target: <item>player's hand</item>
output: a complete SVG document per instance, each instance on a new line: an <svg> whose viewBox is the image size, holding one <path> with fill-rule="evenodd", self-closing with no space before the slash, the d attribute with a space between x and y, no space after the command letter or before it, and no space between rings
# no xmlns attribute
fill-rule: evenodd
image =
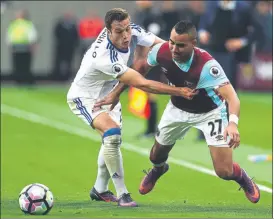
<svg viewBox="0 0 274 219"><path fill-rule="evenodd" d="M192 100L194 96L198 94L199 92L199 91L195 89L191 89L187 87L183 87L179 89L181 89L181 97L182 95L185 99Z"/></svg>
<svg viewBox="0 0 274 219"><path fill-rule="evenodd" d="M225 42L225 46L229 52L235 52L242 48L243 46L243 41L239 38L232 38L234 39L230 39Z"/></svg>
<svg viewBox="0 0 274 219"><path fill-rule="evenodd" d="M207 45L209 42L210 37L210 33L206 31L201 31L199 35L199 39L201 44Z"/></svg>
<svg viewBox="0 0 274 219"><path fill-rule="evenodd" d="M228 144L229 146L230 147L235 149L236 148L240 145L240 136L237 125L233 122L229 122L229 123L224 132L224 139L226 142L228 135L230 138L230 140Z"/></svg>
<svg viewBox="0 0 274 219"><path fill-rule="evenodd" d="M110 105L111 103L110 111L114 109L114 108L117 104L119 101L119 96L113 93L108 94L107 96L100 100L95 103L94 108L100 107L104 105Z"/></svg>

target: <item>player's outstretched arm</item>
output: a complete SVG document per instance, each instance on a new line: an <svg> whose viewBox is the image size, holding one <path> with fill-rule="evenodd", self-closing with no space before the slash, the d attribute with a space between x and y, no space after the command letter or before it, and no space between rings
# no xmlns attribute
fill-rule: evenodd
<svg viewBox="0 0 274 219"><path fill-rule="evenodd" d="M136 87L147 92L159 94L166 94L176 96L182 96L187 99L191 99L196 95L198 94L198 91L185 87L180 88L171 86L158 82L150 80L145 79L140 73L130 68L128 68L128 70L118 78L120 82L111 92L111 93L104 98L100 100L99 100L95 103L95 107L100 107L104 105L108 105L111 104L110 110L112 110L119 101L119 96L125 85L128 85Z"/></svg>
<svg viewBox="0 0 274 219"><path fill-rule="evenodd" d="M148 65L147 61L146 59L149 52L153 46L157 44L166 42L166 41L156 36L154 42L151 47L143 46L138 45L135 50L134 61L132 66L130 67L137 71L144 76L147 74L152 67L153 66ZM118 86L117 85L113 91L112 90L113 96L117 96L119 99L120 94L128 87L126 84L120 82Z"/></svg>
<svg viewBox="0 0 274 219"><path fill-rule="evenodd" d="M183 97L188 99L192 99L194 95L198 94L198 92L189 88L185 87L177 87L171 86L158 82L152 80L148 80L144 78L141 74L134 70L130 68L128 68L128 70L123 74L118 77L118 80L125 84L138 88L146 92L158 94L165 94L175 96L183 96Z"/></svg>
<svg viewBox="0 0 274 219"><path fill-rule="evenodd" d="M110 110L114 109L114 108L117 104L119 102L119 98L122 92L128 88L128 85L120 81L119 80L119 84L104 98L100 100L99 100L95 103L95 107L100 107L104 105L109 105L111 104ZM147 65L149 67L145 70L149 71L151 67Z"/></svg>
<svg viewBox="0 0 274 219"><path fill-rule="evenodd" d="M225 131L224 136L225 140L229 135L230 139L229 146L235 148L239 146L240 142L240 135L238 131L238 123L240 111L240 101L232 85L231 84L227 84L223 86L217 89L217 90L223 98L227 101L229 110L229 123Z"/></svg>

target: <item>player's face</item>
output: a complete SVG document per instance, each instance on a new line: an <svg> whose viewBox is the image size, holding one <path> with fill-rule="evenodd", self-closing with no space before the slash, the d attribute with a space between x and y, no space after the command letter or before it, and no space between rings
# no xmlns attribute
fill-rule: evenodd
<svg viewBox="0 0 274 219"><path fill-rule="evenodd" d="M122 21L113 21L111 25L111 30L109 34L109 37L112 42L117 48L122 49L128 49L131 39L131 31L130 22L130 18L128 18Z"/></svg>
<svg viewBox="0 0 274 219"><path fill-rule="evenodd" d="M177 34L175 30L173 29L170 36L169 43L169 48L171 52L172 56L172 57L175 61L182 62L187 62L190 58L192 54L193 49L196 43L196 41L193 37L188 34Z"/></svg>

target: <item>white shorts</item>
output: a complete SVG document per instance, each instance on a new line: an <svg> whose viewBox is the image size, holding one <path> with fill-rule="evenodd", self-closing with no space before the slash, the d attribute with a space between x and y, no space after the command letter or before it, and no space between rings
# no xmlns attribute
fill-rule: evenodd
<svg viewBox="0 0 274 219"><path fill-rule="evenodd" d="M223 135L224 131L228 124L226 106L224 103L217 108L207 113L199 114L192 113L186 112L176 107L169 101L162 116L161 120L158 126L158 130L156 134L156 141L162 145L171 145L175 144L176 140L183 139L189 129L192 127L199 129L204 133L207 144L211 146L228 147L228 138L226 142Z"/></svg>
<svg viewBox="0 0 274 219"><path fill-rule="evenodd" d="M103 106L99 109L94 110L94 105L96 102L96 100L88 98L74 98L76 99L67 100L67 102L72 112L87 124L94 128L92 124L94 119L100 114L103 112L107 112L114 121L122 128L122 110L120 101L117 105L116 105L112 111L109 110L110 106Z"/></svg>

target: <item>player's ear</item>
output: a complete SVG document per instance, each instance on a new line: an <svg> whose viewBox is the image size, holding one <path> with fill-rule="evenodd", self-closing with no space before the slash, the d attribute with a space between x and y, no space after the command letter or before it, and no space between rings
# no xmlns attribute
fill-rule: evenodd
<svg viewBox="0 0 274 219"><path fill-rule="evenodd" d="M192 43L194 47L197 45L197 39L196 38L192 40Z"/></svg>
<svg viewBox="0 0 274 219"><path fill-rule="evenodd" d="M108 35L111 35L111 32L108 28L107 31Z"/></svg>

